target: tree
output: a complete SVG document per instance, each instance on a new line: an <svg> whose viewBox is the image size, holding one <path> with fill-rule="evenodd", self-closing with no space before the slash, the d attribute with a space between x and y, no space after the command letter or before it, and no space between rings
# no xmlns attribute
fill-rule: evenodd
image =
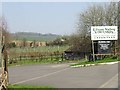
<svg viewBox="0 0 120 90"><path fill-rule="evenodd" d="M5 77L4 76L6 75L3 75L7 72L8 73L8 66L7 68L8 64L7 66L8 60L8 54L7 50L8 52L7 44L9 43L10 37L9 39L9 34L7 30L8 30L7 23L4 18L5 17L0 17L0 49L1 47L0 54L0 64L2 67L2 76L1 81L3 81ZM7 75L7 79L5 81L6 85L8 82L8 74ZM5 88L5 87L4 86L4 88Z"/></svg>
<svg viewBox="0 0 120 90"><path fill-rule="evenodd" d="M73 49L77 51L86 52L91 52L91 43L90 36L82 37L78 34L73 34L69 40L69 41L71 45L71 49Z"/></svg>
<svg viewBox="0 0 120 90"><path fill-rule="evenodd" d="M26 38L23 38L22 43L24 44L21 46L26 47L27 43Z"/></svg>
<svg viewBox="0 0 120 90"><path fill-rule="evenodd" d="M5 36L5 43L6 45L10 43L10 33L8 31L8 26L6 21L4 17L0 17L0 30L3 36Z"/></svg>
<svg viewBox="0 0 120 90"><path fill-rule="evenodd" d="M120 0L118 3L118 43L117 41L118 45L118 50L120 53Z"/></svg>
<svg viewBox="0 0 120 90"><path fill-rule="evenodd" d="M89 46L91 45L90 34L91 26L118 26L118 17L119 19L118 10L118 3L114 2L110 2L112 3L108 3L105 5L95 5L91 6L85 11L81 12L79 18L77 26L77 34L72 35L70 41L72 45L73 46L78 48L82 48L81 47L85 49L85 48L89 49L85 51L87 51L91 50ZM86 48L87 44L89 44L88 48L87 46ZM90 43L85 43L88 42Z"/></svg>
<svg viewBox="0 0 120 90"><path fill-rule="evenodd" d="M89 35L90 37L90 32L91 26L117 26L118 24L118 3L114 2L110 2L112 3L108 3L108 5L94 5L90 7L84 12L81 13L79 19L78 25L77 27L78 31L81 35L82 36L87 36Z"/></svg>
<svg viewBox="0 0 120 90"><path fill-rule="evenodd" d="M118 3L118 28L119 36L118 34L119 46L120 44L120 0Z"/></svg>
<svg viewBox="0 0 120 90"><path fill-rule="evenodd" d="M34 47L38 46L36 44L36 40L33 40L33 47Z"/></svg>
<svg viewBox="0 0 120 90"><path fill-rule="evenodd" d="M63 46L64 45L68 45L69 43L69 36L63 36L58 38L57 38L54 40L47 43L47 45L52 45L50 46L56 45Z"/></svg>

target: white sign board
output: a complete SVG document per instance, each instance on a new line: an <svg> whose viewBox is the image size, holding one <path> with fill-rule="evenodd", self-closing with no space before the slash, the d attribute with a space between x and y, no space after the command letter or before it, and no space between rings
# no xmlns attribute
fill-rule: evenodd
<svg viewBox="0 0 120 90"><path fill-rule="evenodd" d="M118 40L118 27L116 26L91 26L91 40Z"/></svg>

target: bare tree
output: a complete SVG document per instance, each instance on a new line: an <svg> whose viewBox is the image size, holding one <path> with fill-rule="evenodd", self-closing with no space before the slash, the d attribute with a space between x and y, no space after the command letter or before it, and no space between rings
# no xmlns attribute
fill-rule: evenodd
<svg viewBox="0 0 120 90"><path fill-rule="evenodd" d="M118 43L117 41L118 47L118 52L120 52L120 0L118 3ZM120 56L119 57L120 59Z"/></svg>
<svg viewBox="0 0 120 90"><path fill-rule="evenodd" d="M4 77L6 74L7 78L5 81L7 87L8 82L8 66L7 68L8 64L7 66L8 62L8 58L7 45L9 42L9 34L7 30L8 29L7 24L7 23L3 17L0 17L0 37L1 35L0 39L0 43L1 41L0 46L0 50L1 48L0 53L0 63L2 67L2 74L1 72L2 76L1 81L3 81L5 77Z"/></svg>
<svg viewBox="0 0 120 90"><path fill-rule="evenodd" d="M90 36L85 36L87 37L83 36L85 37L82 36L82 37L78 34L73 34L69 40L69 42L71 45L71 50L73 50L73 49L77 51L86 52L91 52L91 43Z"/></svg>
<svg viewBox="0 0 120 90"><path fill-rule="evenodd" d="M118 26L118 20L119 18L118 13L119 15L118 10L118 3L116 2L110 2L112 3L108 3L103 5L102 4L98 5L99 4L91 6L85 11L81 12L79 18L77 28L77 34L72 35L70 41L72 45L73 46L79 49L79 51L81 47L81 49L83 48L87 48L86 51L92 50L91 49L91 45L90 47L91 43L90 36L91 26ZM89 46L86 45L89 44ZM90 43L87 43L88 42Z"/></svg>
<svg viewBox="0 0 120 90"><path fill-rule="evenodd" d="M103 25L108 26L117 26L118 24L118 3L114 2L110 2L112 3L108 3L108 5L94 5L90 7L84 12L83 11L80 15L78 26L77 29L78 27L78 31L81 35L82 36L90 35L90 27L93 26L105 26Z"/></svg>
<svg viewBox="0 0 120 90"><path fill-rule="evenodd" d="M119 35L118 33L119 39L119 45L120 43L120 2L119 0L118 7L118 29Z"/></svg>
<svg viewBox="0 0 120 90"><path fill-rule="evenodd" d="M0 17L0 30L3 36L5 36L5 44L8 44L10 41L10 33L8 31L8 26L6 21L4 17Z"/></svg>
<svg viewBox="0 0 120 90"><path fill-rule="evenodd" d="M104 10L105 14L105 18L104 21L106 24L104 25L113 26L118 26L118 16L119 18L118 13L118 3L116 2L112 2L107 6L106 6Z"/></svg>

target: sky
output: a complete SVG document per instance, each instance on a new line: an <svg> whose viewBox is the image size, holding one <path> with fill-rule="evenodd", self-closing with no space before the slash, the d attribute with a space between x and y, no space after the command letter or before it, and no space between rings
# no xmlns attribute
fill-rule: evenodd
<svg viewBox="0 0 120 90"><path fill-rule="evenodd" d="M84 11L88 8L94 3L92 2L2 2L2 11L0 10L2 14L0 14L4 16L6 20L8 25L9 31L13 33L16 32L34 32L46 34L44 33L50 33L62 35L68 35L74 33L76 30L76 25L78 21L79 17L79 14Z"/></svg>

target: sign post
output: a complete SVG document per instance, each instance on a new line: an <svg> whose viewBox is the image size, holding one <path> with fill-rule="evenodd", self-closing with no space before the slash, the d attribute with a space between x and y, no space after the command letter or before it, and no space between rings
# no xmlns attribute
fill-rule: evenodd
<svg viewBox="0 0 120 90"><path fill-rule="evenodd" d="M111 49L110 45L111 44L107 42L112 42L109 40L115 40L113 41L118 40L118 27L116 26L91 26L91 33L92 47L93 55L93 59L95 62L95 58L94 45L94 41L98 41L100 43L97 43L101 46L97 48L100 50L97 50L101 53L99 54L103 54L110 53L109 46ZM108 43L105 43L106 42Z"/></svg>
<svg viewBox="0 0 120 90"><path fill-rule="evenodd" d="M94 48L94 41L92 39L92 45L93 57L93 61L95 61L95 56L94 53L95 55Z"/></svg>

